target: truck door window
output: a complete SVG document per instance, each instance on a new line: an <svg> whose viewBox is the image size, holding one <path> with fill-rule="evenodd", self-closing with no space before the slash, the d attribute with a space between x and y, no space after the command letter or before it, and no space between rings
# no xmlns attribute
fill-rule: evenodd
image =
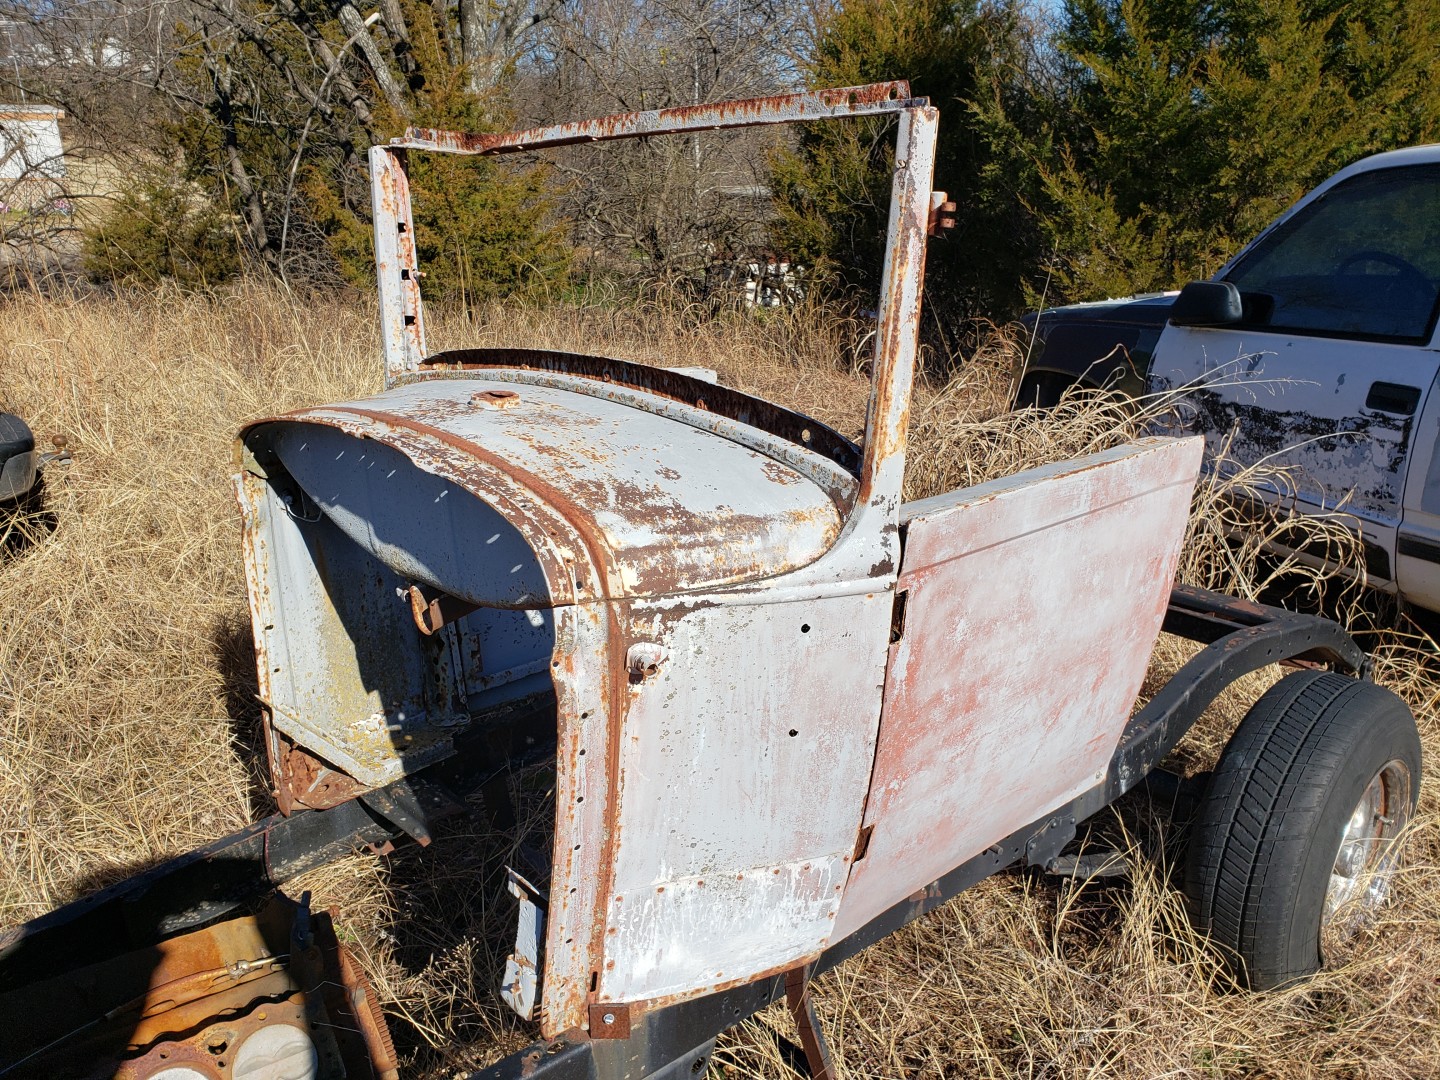
<svg viewBox="0 0 1440 1080"><path fill-rule="evenodd" d="M1440 270L1440 165L1429 164L1381 169L1358 175L1335 187L1261 238L1226 277L1240 289L1245 305L1245 325L1312 335L1419 344L1428 341L1434 326Z"/></svg>

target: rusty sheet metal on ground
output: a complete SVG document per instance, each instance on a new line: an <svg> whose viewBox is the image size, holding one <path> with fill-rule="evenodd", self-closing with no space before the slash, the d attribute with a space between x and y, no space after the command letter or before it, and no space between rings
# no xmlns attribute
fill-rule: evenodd
<svg viewBox="0 0 1440 1080"><path fill-rule="evenodd" d="M256 916L230 920L0 997L0 1075L7 1077L137 1080L224 1080L285 1074L327 1080L397 1077L394 1049L371 991L336 940L329 919L280 898Z"/></svg>
<svg viewBox="0 0 1440 1080"><path fill-rule="evenodd" d="M1153 439L909 505L905 560L898 585L907 595L903 632L891 650L881 731L865 824L873 828L865 857L853 869L836 931L846 935L988 845L1101 782L1137 694L1166 609L1202 448L1202 439ZM1024 799L1007 798L1005 778L1023 778Z"/></svg>

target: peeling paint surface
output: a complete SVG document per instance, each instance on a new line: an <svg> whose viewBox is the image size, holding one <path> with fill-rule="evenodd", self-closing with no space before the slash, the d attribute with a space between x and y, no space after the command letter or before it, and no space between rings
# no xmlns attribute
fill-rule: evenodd
<svg viewBox="0 0 1440 1080"><path fill-rule="evenodd" d="M1192 387L1178 404L1174 430L1204 435L1212 457L1227 449L1230 460L1243 466L1260 462L1289 469L1299 499L1313 511L1340 508L1378 526L1394 528L1400 520L1405 465L1411 448L1412 432L1433 379L1435 354L1407 345L1335 339L1236 329L1198 329L1167 325L1157 346L1151 390ZM1372 388L1386 383L1415 390L1413 413L1406 415L1373 406Z"/></svg>
<svg viewBox="0 0 1440 1080"><path fill-rule="evenodd" d="M532 151L537 149L662 134L787 123L898 112L919 103L909 100L909 83L896 81L709 104L687 105L646 112L632 112L509 133L468 134L432 129L409 128L392 146L448 153L488 155Z"/></svg>
<svg viewBox="0 0 1440 1080"><path fill-rule="evenodd" d="M575 390L526 384L504 409L474 402L476 394L512 388L503 382L441 379L397 387L375 398L291 414L290 422L364 415L392 429L423 438L437 432L528 488L566 507L583 517L613 560L606 591L610 596L668 594L768 576L811 563L828 549L840 531L840 512L830 497L793 468L756 450L668 418ZM394 445L397 439L378 429L371 438ZM324 503L324 492L311 494Z"/></svg>
<svg viewBox="0 0 1440 1080"><path fill-rule="evenodd" d="M1201 439L1154 439L908 505L908 538L898 588L908 593L903 634L890 650L882 724L864 825L874 827L866 854L852 872L835 933L845 935L962 862L1101 780L1134 702L1165 611L1201 453Z"/></svg>
<svg viewBox="0 0 1440 1080"><path fill-rule="evenodd" d="M631 685L618 758L617 846L609 901L601 993L604 1000L649 999L748 978L816 953L829 941L859 827L878 725L891 594L860 592L820 599L701 607L682 612L659 605L639 606L630 615L630 637L663 642L669 656L653 676Z"/></svg>
<svg viewBox="0 0 1440 1080"><path fill-rule="evenodd" d="M612 117L501 136L417 131L370 154L387 392L372 399L314 408L249 426L237 449L252 607L275 746L293 745L297 777L329 777L324 761L338 761L360 781L379 782L447 753L452 731L485 721L486 702L548 679L556 699L556 822L545 912L539 1027L547 1037L578 1028L602 1039L627 1026L631 1008L663 1005L795 967L829 943L855 849L878 731L894 586L900 559L900 491L930 210L945 200L931 189L938 113L900 82ZM883 114L896 116L896 163L864 447L798 413L681 375L600 357L521 350L458 350L427 357L407 174L411 152L490 153L712 128Z"/></svg>
<svg viewBox="0 0 1440 1080"><path fill-rule="evenodd" d="M822 859L722 873L664 878L663 883L613 897L609 917L613 940L607 941L605 977L601 986L607 999L659 998L690 994L697 980L707 987L748 980L767 970L818 955L830 939L839 896L848 870L848 860L836 854Z"/></svg>

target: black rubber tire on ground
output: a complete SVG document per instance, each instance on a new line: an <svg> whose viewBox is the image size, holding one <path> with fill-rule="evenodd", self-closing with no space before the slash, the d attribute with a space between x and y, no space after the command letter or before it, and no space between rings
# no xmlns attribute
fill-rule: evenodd
<svg viewBox="0 0 1440 1080"><path fill-rule="evenodd" d="M1420 780L1420 746L1414 718L1402 700L1382 687L1328 672L1304 671L1285 676L1254 704L1229 742L1211 779L1195 823L1186 870L1186 889L1198 927L1226 952L1239 979L1255 989L1271 989L1312 975L1321 965L1321 923L1332 872L1346 827L1371 782L1393 761L1409 771L1403 818L1411 815Z"/></svg>

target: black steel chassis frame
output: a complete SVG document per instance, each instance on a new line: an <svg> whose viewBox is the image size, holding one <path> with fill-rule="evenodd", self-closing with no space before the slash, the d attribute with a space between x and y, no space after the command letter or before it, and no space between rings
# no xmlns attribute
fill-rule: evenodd
<svg viewBox="0 0 1440 1080"><path fill-rule="evenodd" d="M359 851L408 840L426 845L431 823L463 810L462 798L508 770L545 759L554 753L553 703L547 695L525 701L456 746L455 756L415 775L326 810L272 816L35 919L0 938L0 985L15 988L129 951L213 920L307 871ZM1146 779L1221 691L1238 677L1279 661L1325 666L1369 678L1370 660L1342 627L1328 621L1181 585L1173 590L1163 630L1205 644L1128 723L1102 783L956 867L825 951L804 975L821 974L982 880L1016 863L1044 866L1075 836L1077 826ZM544 1077L548 1080L679 1080L701 1070L719 1034L787 994L784 974L648 1013L633 1012L627 1039L591 1039L580 1031L541 1041L472 1076L474 1080Z"/></svg>

